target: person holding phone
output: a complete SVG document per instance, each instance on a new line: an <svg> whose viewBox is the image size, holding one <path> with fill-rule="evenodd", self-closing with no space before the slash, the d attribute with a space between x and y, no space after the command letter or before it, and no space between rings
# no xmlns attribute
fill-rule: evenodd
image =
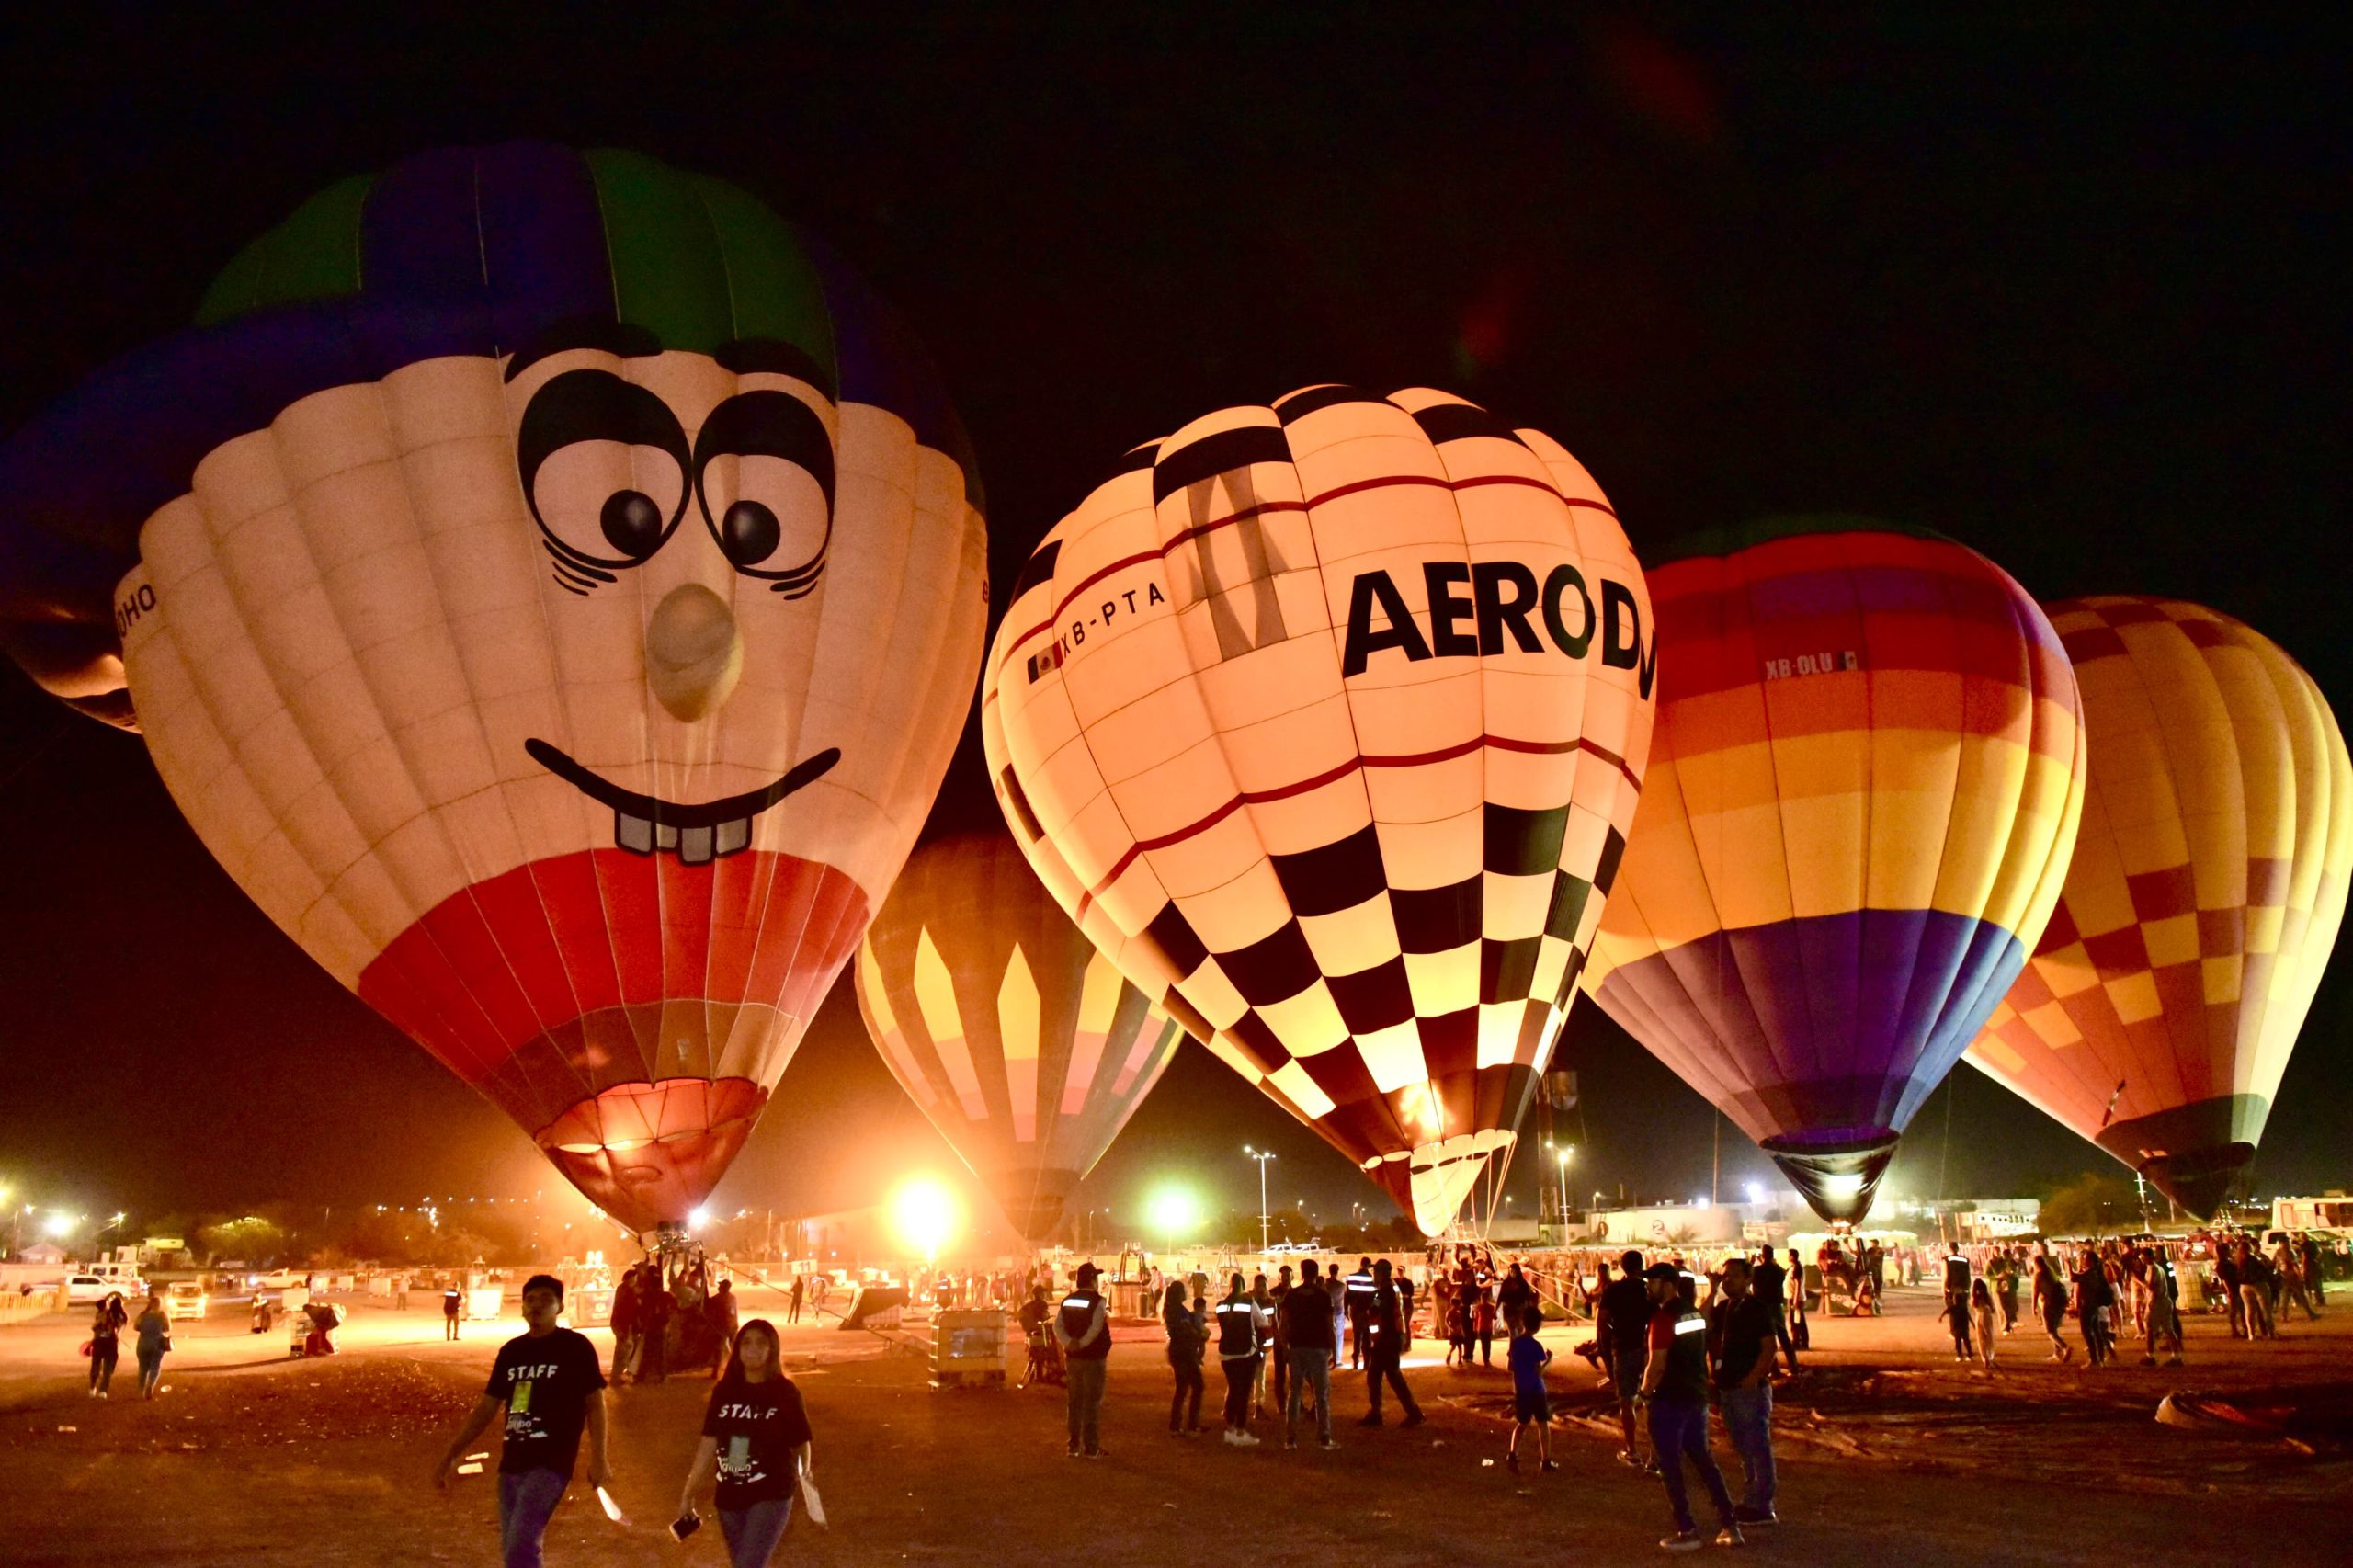
<svg viewBox="0 0 2353 1568"><path fill-rule="evenodd" d="M746 1321L734 1335L728 1368L710 1395L699 1440L687 1475L673 1535L682 1540L699 1522L694 1506L699 1491L716 1475L715 1505L733 1568L763 1568L771 1561L788 1525L798 1484L809 1469L812 1436L799 1388L781 1371L779 1334L766 1319Z"/></svg>

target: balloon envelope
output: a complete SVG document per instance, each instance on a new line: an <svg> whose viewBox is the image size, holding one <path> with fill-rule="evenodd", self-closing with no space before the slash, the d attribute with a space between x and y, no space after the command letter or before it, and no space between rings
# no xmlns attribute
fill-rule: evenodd
<svg viewBox="0 0 2353 1568"><path fill-rule="evenodd" d="M1954 1062L2016 974L2054 902L2081 807L2084 746L2068 660L2040 611L1998 567L1949 540L1859 519L1783 519L1698 536L1649 572L1659 622L1660 699L1650 769L1623 867L1582 982L1614 1018L1764 1147L1826 1219L1859 1218L1910 1117Z"/></svg>
<svg viewBox="0 0 2353 1568"><path fill-rule="evenodd" d="M1430 1234L1443 1229L1490 1158L1508 1149L1553 1039L1617 863L1648 748L1652 650L1642 573L1601 491L1558 443L1445 394L1418 389L1381 398L1330 385L1210 415L1142 449L1050 533L1023 573L983 671L983 733L994 784L1015 837L1061 903L1136 980L1220 1055L1383 1184Z"/></svg>
<svg viewBox="0 0 2353 1568"><path fill-rule="evenodd" d="M983 528L960 437L918 356L825 252L741 190L633 155L526 144L428 153L324 192L234 260L206 299L202 325L112 368L0 452L14 506L0 566L10 647L60 696L142 732L163 778L199 836L246 892L323 965L509 1113L591 1199L636 1227L683 1220L722 1174L915 838L955 741L985 622Z"/></svg>
<svg viewBox="0 0 2353 1568"><path fill-rule="evenodd" d="M1031 1244L1042 1244L1063 1215L1065 1204L1172 1061L1183 1035L1063 915L1004 834L953 838L925 846L910 859L861 946L853 974L866 1026L893 1074L995 1197L1014 1227Z"/></svg>
<svg viewBox="0 0 2353 1568"><path fill-rule="evenodd" d="M2079 680L2090 759L2082 824L2057 909L2026 966L1969 1052L1972 1062L2138 1171L2200 1218L2211 1218L2251 1158L2342 922L2353 855L2353 772L2336 720L2310 676L2268 639L2224 615L2177 600L2106 595L2048 606Z"/></svg>

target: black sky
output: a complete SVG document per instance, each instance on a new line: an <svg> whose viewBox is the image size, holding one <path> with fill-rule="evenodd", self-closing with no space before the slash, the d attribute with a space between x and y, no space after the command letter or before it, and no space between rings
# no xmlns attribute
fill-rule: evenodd
<svg viewBox="0 0 2353 1568"><path fill-rule="evenodd" d="M1262 31L1000 29L910 20L855 30L659 19L604 41L524 14L469 31L215 24L168 33L125 12L0 40L12 81L0 147L0 426L14 426L103 361L183 324L216 267L320 186L428 146L529 135L640 149L744 184L834 240L915 321L946 372L981 454L999 585L1120 452L1205 411L1321 381L1448 387L1561 437L1606 485L1637 544L1773 510L1859 510L1931 526L1985 551L2040 597L2137 589L2200 599L2269 632L2353 713L2353 647L2344 618L2348 28L2282 13L2044 7L1795 19L1782 7L1652 7L1577 15L1369 12ZM0 947L0 1179L92 1206L371 1201L544 1185L524 1137L313 966L229 884L178 819L137 742L70 715L0 668L0 816L8 825ZM721 1201L812 1210L865 1201L897 1162L953 1163L875 1059L844 987L821 1015ZM1341 1210L1370 1189L1204 1052L1189 1049L1092 1184L1093 1200L1128 1207L1159 1172L1188 1169L1238 1204L1256 1183L1241 1142L1277 1148L1276 1198ZM1588 1006L1563 1047L1586 1090L1578 1185L1688 1197L1708 1180L1710 1110ZM2353 996L2340 956L2287 1075L2256 1170L2258 1191L2345 1184ZM1944 1185L1955 1193L2024 1189L2105 1159L1963 1068ZM1893 1184L1934 1190L1946 1109L1940 1096L1917 1121ZM980 826L994 810L968 744L932 825ZM1762 1155L1727 1127L1725 1181L1765 1174Z"/></svg>

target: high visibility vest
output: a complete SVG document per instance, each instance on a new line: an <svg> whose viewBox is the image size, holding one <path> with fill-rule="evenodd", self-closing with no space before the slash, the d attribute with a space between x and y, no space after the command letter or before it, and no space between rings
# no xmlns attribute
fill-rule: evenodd
<svg viewBox="0 0 2353 1568"><path fill-rule="evenodd" d="M1368 1303L1375 1288L1373 1277L1370 1273L1357 1272L1347 1277L1346 1286L1349 1307L1353 1310L1360 1308Z"/></svg>
<svg viewBox="0 0 2353 1568"><path fill-rule="evenodd" d="M1242 1359L1256 1354L1258 1348L1258 1317L1256 1303L1246 1297L1219 1302L1216 1308L1221 1359Z"/></svg>

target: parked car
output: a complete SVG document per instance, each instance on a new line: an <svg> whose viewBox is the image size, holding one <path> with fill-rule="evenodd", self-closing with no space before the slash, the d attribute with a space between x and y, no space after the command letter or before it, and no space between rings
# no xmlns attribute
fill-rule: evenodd
<svg viewBox="0 0 2353 1568"><path fill-rule="evenodd" d="M165 1302L167 1320L176 1321L184 1318L202 1319L210 1303L202 1284L192 1281L179 1281L167 1286Z"/></svg>
<svg viewBox="0 0 2353 1568"><path fill-rule="evenodd" d="M115 1293L121 1294L127 1305L144 1298L145 1284L134 1275L119 1269L110 1268L107 1270L77 1272L67 1277L68 1301L72 1305L94 1304Z"/></svg>

